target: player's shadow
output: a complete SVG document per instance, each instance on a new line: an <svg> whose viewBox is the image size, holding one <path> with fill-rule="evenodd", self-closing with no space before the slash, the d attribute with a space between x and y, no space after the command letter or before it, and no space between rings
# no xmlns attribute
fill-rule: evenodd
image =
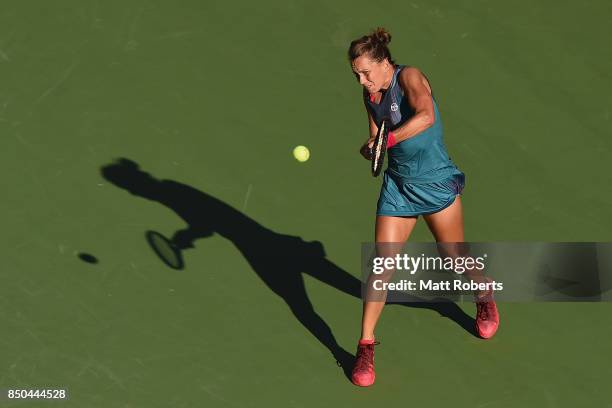
<svg viewBox="0 0 612 408"><path fill-rule="evenodd" d="M171 240L181 249L193 248L194 241L200 238L209 237L216 233L230 240L243 255L257 274L270 289L284 300L300 323L316 337L333 355L343 368L346 375L350 376L354 357L339 345L329 326L315 311L306 291L302 274L305 273L351 296L361 299L361 281L327 259L323 246L319 241L307 242L298 237L276 233L222 201L190 186L171 180L158 180L140 169L137 163L127 159L120 159L101 168L102 176L111 183L137 196L158 202L172 210L188 224L187 228L177 231ZM456 322L467 331L475 335L474 320L453 302L439 303L413 302L405 305L413 307L432 309Z"/></svg>

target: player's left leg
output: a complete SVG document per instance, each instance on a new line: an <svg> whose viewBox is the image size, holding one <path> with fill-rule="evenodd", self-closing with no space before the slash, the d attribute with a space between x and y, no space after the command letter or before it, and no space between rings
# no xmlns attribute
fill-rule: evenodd
<svg viewBox="0 0 612 408"><path fill-rule="evenodd" d="M457 243L464 242L464 228L461 199L460 195L457 195L452 205L439 212L424 216L424 218L430 230L438 243ZM491 338L496 332L499 325L499 315L495 301L493 300L492 291L475 294L475 301L477 308L476 329L481 338ZM478 278L465 274L473 279Z"/></svg>
<svg viewBox="0 0 612 408"><path fill-rule="evenodd" d="M429 228L437 242L464 242L464 228L462 208L462 204L460 195L457 195L453 204L439 212L423 216Z"/></svg>

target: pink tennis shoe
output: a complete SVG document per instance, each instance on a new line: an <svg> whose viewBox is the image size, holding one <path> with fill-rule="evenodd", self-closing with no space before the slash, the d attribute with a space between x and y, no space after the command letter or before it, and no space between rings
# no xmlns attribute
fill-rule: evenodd
<svg viewBox="0 0 612 408"><path fill-rule="evenodd" d="M484 339L488 339L494 336L499 326L499 315L497 307L492 295L481 297L476 299L477 314L476 319L476 328L479 336Z"/></svg>
<svg viewBox="0 0 612 408"><path fill-rule="evenodd" d="M354 367L352 373L352 381L355 385L365 387L372 385L375 381L374 358L374 346L380 344L380 343L374 340L360 340L359 343Z"/></svg>

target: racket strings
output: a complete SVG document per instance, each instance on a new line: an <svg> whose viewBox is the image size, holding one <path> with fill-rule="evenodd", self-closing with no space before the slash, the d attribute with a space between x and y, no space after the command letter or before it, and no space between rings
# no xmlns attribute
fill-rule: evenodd
<svg viewBox="0 0 612 408"><path fill-rule="evenodd" d="M380 166L382 165L381 161L381 157L383 157L386 138L387 126L385 121L383 121L379 130L379 137L377 137L374 148L373 163L373 169L374 175L378 174Z"/></svg>

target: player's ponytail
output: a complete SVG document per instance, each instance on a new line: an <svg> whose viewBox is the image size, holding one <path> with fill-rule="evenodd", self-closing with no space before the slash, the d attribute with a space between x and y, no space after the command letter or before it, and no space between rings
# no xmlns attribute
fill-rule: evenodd
<svg viewBox="0 0 612 408"><path fill-rule="evenodd" d="M391 39L391 35L384 28L380 27L379 27L375 30L374 30L370 36L372 40L377 42L384 46L385 46L390 43Z"/></svg>
<svg viewBox="0 0 612 408"><path fill-rule="evenodd" d="M395 64L391 56L388 46L391 40L391 34L385 29L381 27L377 27L371 34L363 36L351 42L348 52L348 57L351 62L362 55L366 55L373 60L380 62L386 59L392 64Z"/></svg>

